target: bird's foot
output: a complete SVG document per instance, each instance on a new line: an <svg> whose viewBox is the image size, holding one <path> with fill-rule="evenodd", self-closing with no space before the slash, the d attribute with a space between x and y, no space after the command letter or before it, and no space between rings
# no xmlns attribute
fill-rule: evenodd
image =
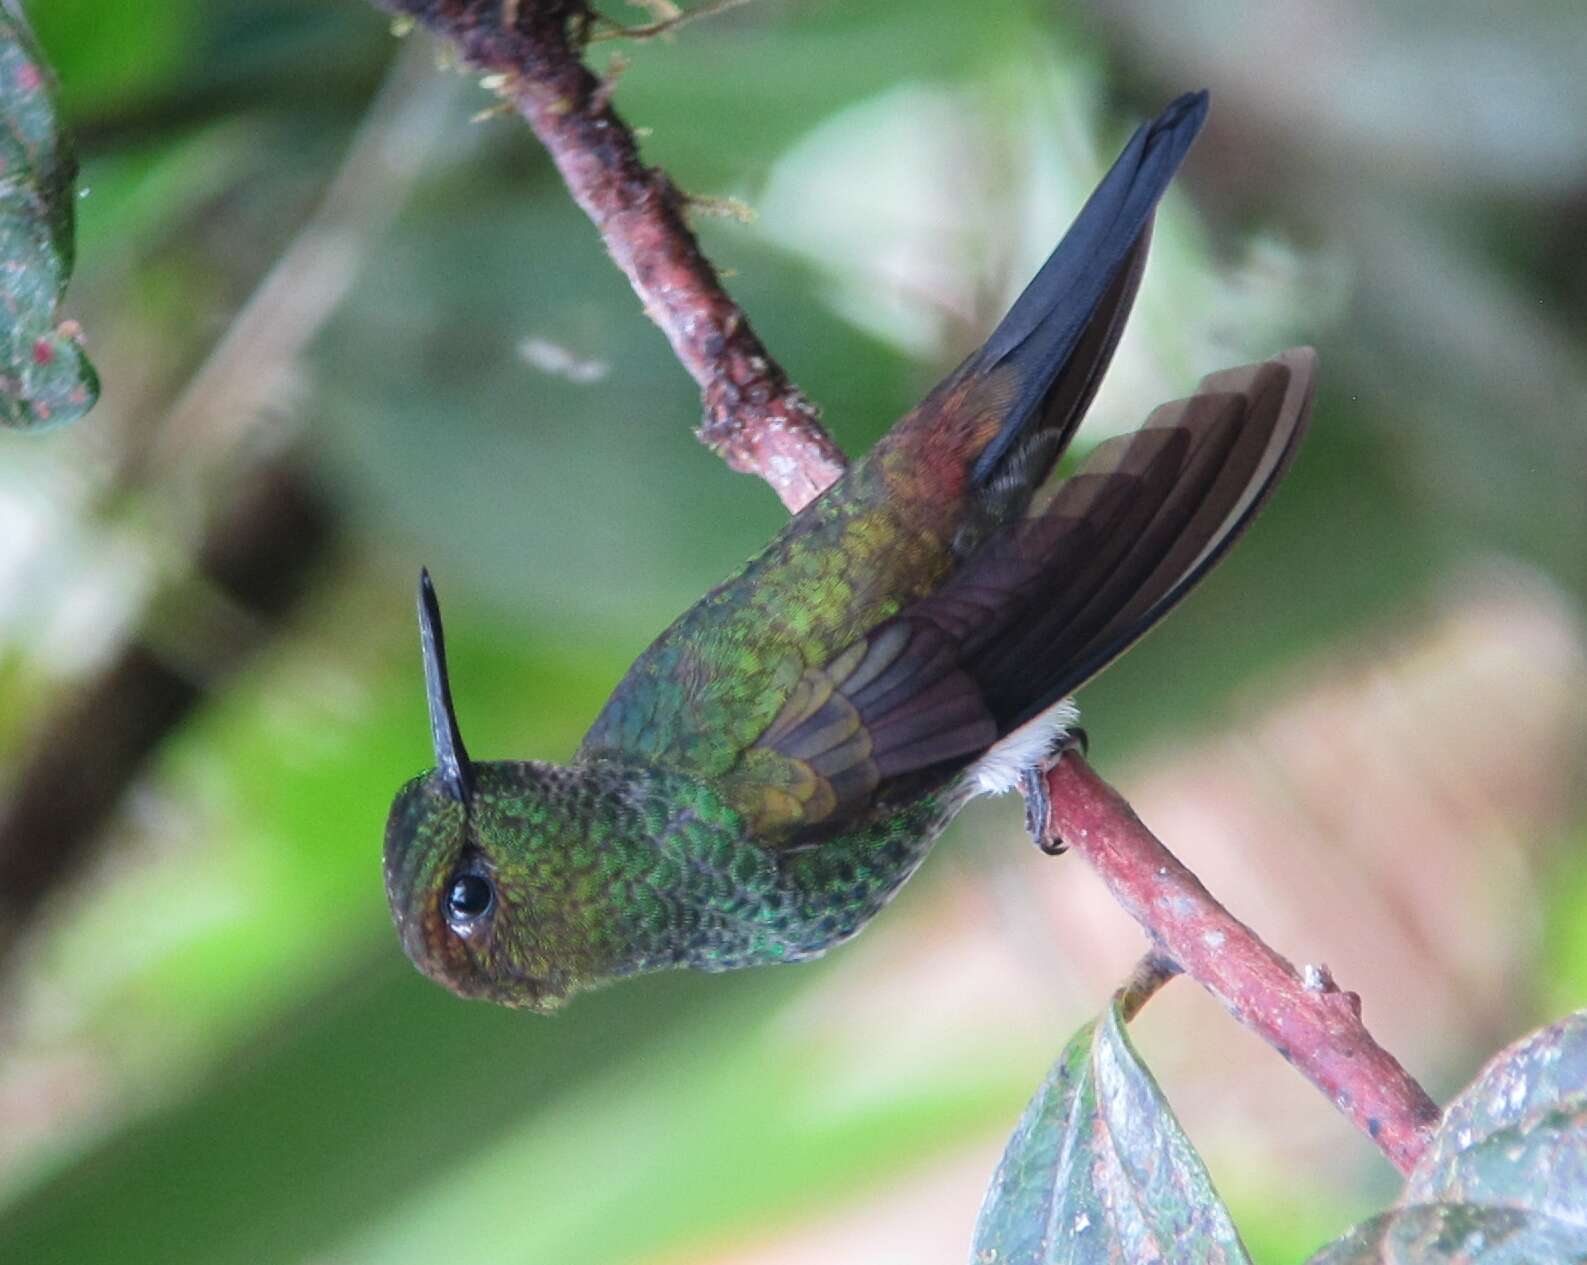
<svg viewBox="0 0 1587 1265"><path fill-rule="evenodd" d="M1082 755L1088 754L1089 744L1087 732L1082 728L1076 727L1067 732L1056 745L1049 758L1041 764L1024 771L1020 778L1020 789L1024 798L1026 828L1036 846L1046 855L1055 856L1063 854L1067 849L1067 844L1049 828L1051 802L1047 788L1046 775L1069 750L1078 748Z"/></svg>
<svg viewBox="0 0 1587 1265"><path fill-rule="evenodd" d="M1039 850L1048 855L1059 855L1066 849L1061 840L1048 835L1047 826L1050 810L1050 799L1046 787L1046 768L1037 766L1023 771L1020 776L1020 787L1024 800L1026 829Z"/></svg>

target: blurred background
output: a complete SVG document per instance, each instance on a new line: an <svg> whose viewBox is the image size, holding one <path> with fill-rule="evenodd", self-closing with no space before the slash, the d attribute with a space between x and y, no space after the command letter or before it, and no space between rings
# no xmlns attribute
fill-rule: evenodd
<svg viewBox="0 0 1587 1265"><path fill-rule="evenodd" d="M1016 1115L1071 1031L1098 1011L1144 946L1080 861L1037 856L1013 802L976 805L871 930L820 964L722 977L654 977L583 999L552 1021L457 1001L412 972L388 924L378 858L389 795L429 761L411 593L422 562L445 594L458 710L475 755L565 757L628 662L677 612L767 539L784 515L764 485L730 473L691 438L699 400L530 135L436 47L355 0L51 0L30 7L82 157L78 271L68 296L104 382L102 403L79 425L42 436L0 435L0 1256L20 1262L554 1262L586 1265L961 1262L980 1197ZM1504 1042L1587 1001L1587 638L1587 76L1587 8L1563 3L1203 4L761 0L660 41L628 46L616 103L684 190L746 202L755 221L701 218L702 238L767 342L857 454L986 332L1053 243L1133 125L1188 87L1212 88L1212 120L1164 206L1141 301L1084 441L1133 425L1207 371L1311 341L1325 372L1312 434L1282 494L1225 566L1157 633L1081 696L1095 763L1230 907L1296 962L1327 962L1380 1038L1442 1100ZM1184 981L1152 1003L1133 1030L1260 1262L1294 1261L1394 1197L1391 1167L1270 1051Z"/></svg>

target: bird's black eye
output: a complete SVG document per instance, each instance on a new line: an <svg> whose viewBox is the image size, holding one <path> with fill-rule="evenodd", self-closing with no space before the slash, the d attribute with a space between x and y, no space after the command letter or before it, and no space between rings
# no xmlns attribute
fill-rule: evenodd
<svg viewBox="0 0 1587 1265"><path fill-rule="evenodd" d="M473 922L488 913L494 904L494 890L490 880L478 874L464 873L454 878L446 897L446 908L449 921L455 924Z"/></svg>

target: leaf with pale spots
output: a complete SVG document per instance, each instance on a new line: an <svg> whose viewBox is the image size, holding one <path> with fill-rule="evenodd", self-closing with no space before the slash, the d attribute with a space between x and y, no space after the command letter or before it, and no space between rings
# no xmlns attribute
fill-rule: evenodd
<svg viewBox="0 0 1587 1265"><path fill-rule="evenodd" d="M1587 1231L1543 1215L1512 1208L1471 1204L1427 1204L1402 1208L1366 1222L1310 1259L1307 1265L1546 1265L1587 1260Z"/></svg>
<svg viewBox="0 0 1587 1265"><path fill-rule="evenodd" d="M72 269L76 164L67 140L57 127L54 78L15 0L0 3L0 208L0 426L32 431L64 424L86 413L98 398L98 379L82 348L78 324L60 317L59 305Z"/></svg>
<svg viewBox="0 0 1587 1265"><path fill-rule="evenodd" d="M1402 1201L1406 1203L1457 1202L1507 1206L1545 1214L1587 1231L1587 1012L1578 1012L1515 1043L1499 1053L1448 1107L1435 1138L1411 1175Z"/></svg>
<svg viewBox="0 0 1587 1265"><path fill-rule="evenodd" d="M1367 1222L1313 1258L1310 1265L1353 1265L1357 1262L1481 1265L1542 1264L1587 1261L1587 1012L1578 1012L1513 1044L1498 1054L1447 1108L1437 1132L1409 1178L1398 1209Z"/></svg>
<svg viewBox="0 0 1587 1265"><path fill-rule="evenodd" d="M975 1230L971 1265L1054 1265L1065 1263L1167 1261L1213 1265L1248 1265L1248 1256L1206 1170L1153 1079L1128 1040L1117 1004L1075 1034L1019 1121L987 1193Z"/></svg>

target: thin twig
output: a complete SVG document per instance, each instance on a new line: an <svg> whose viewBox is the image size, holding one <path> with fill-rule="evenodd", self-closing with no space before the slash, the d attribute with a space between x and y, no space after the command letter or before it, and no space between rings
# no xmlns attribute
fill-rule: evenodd
<svg viewBox="0 0 1587 1265"><path fill-rule="evenodd" d="M617 39L646 40L669 34L690 23L744 6L750 0L707 0L695 7L648 24L628 26L613 23L590 35L589 42Z"/></svg>
<svg viewBox="0 0 1587 1265"><path fill-rule="evenodd" d="M1142 926L1159 950L1216 997L1239 1022L1261 1035L1376 1143L1401 1172L1409 1172L1424 1149L1440 1114L1437 1104L1363 1026L1359 996L1339 990L1325 970L1310 967L1304 976L1217 902L1195 876L1140 822L1126 801L1097 775L1077 752L1071 751L1048 773L1050 812L1047 829L1095 868L1121 906Z"/></svg>
<svg viewBox="0 0 1587 1265"><path fill-rule="evenodd" d="M177 470L192 483L242 444L281 396L283 382L342 301L374 247L402 209L441 136L454 83L436 76L423 50L413 49L396 58L352 139L324 197L241 308L171 408L143 457L149 468Z"/></svg>
<svg viewBox="0 0 1587 1265"><path fill-rule="evenodd" d="M582 62L579 43L592 15L582 0L519 0L505 26L502 0L374 0L383 7L407 16L452 41L470 65L486 73L491 87L522 114L549 153L577 203L594 222L608 250L702 392L705 416L698 436L736 470L763 477L792 512L802 508L841 475L845 458L820 425L818 411L772 358L702 252L684 217L688 201L663 171L643 164L633 132L612 108L601 82Z"/></svg>
<svg viewBox="0 0 1587 1265"><path fill-rule="evenodd" d="M1182 972L1180 965L1157 950L1147 952L1137 964L1129 978L1115 993L1115 999L1126 1022L1132 1021L1140 1011L1165 985Z"/></svg>

